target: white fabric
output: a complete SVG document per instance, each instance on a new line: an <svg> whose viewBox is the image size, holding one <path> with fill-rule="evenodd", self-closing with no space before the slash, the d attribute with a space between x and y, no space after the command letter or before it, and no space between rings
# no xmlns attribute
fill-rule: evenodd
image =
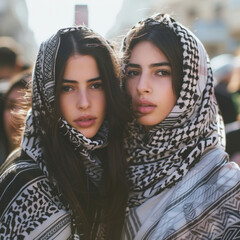
<svg viewBox="0 0 240 240"><path fill-rule="evenodd" d="M226 234L228 228L236 224L238 225L238 230L240 233L240 217L239 212L236 216L232 215L231 211L240 211L240 188L239 184L240 174L240 170L237 164L232 162L226 164L226 155L222 150L215 148L206 153L195 167L191 169L185 177L173 187L165 190L158 195L151 198L143 204L133 209L127 217L122 239L129 240L141 240L154 239L158 240L189 239L218 239L216 238L230 240L231 238L224 237L224 233ZM237 186L237 192L232 190ZM236 229L232 228L237 232L237 226Z"/></svg>

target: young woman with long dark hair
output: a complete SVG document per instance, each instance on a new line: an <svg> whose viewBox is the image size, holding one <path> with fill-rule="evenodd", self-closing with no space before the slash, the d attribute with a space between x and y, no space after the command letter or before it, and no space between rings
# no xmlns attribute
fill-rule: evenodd
<svg viewBox="0 0 240 240"><path fill-rule="evenodd" d="M0 133L1 131L0 138L0 166L4 162L9 154L15 149L19 146L20 142L18 141L18 137L20 130L17 121L15 117L15 113L19 110L22 105L25 105L25 97L24 99L25 92L28 88L27 85L31 78L31 70L27 70L20 73L15 76L11 79L11 83L8 88L4 94L0 96Z"/></svg>
<svg viewBox="0 0 240 240"><path fill-rule="evenodd" d="M127 152L129 186L128 212L123 233L123 239L136 240L145 239L169 240L178 239L233 239L238 237L240 222L240 170L237 164L228 161L228 154L224 151L225 143L224 125L214 96L212 72L207 53L202 44L191 31L166 14L158 14L139 22L129 31L124 40L122 49L123 53L123 70L124 86L131 98L131 102L134 118L128 125L125 144Z"/></svg>
<svg viewBox="0 0 240 240"><path fill-rule="evenodd" d="M121 93L119 79L118 60L113 49L107 41L87 27L80 26L60 29L57 33L41 44L33 72L32 101L32 108L28 113L21 145L21 149L10 156L0 170L0 238L17 239L82 239L116 239L120 238L124 218L127 196L127 184L125 178L126 166L122 144L122 134L128 114L125 108L124 97Z"/></svg>

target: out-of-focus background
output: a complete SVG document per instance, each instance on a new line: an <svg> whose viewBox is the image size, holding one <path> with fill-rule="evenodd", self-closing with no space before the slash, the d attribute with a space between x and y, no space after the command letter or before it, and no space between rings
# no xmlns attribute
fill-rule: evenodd
<svg viewBox="0 0 240 240"><path fill-rule="evenodd" d="M84 24L90 27L108 39L113 40L120 44L123 37L133 24L157 12L168 13L184 25L191 29L204 45L210 57L215 83L215 94L225 122L227 142L227 151L230 155L231 159L240 162L240 46L240 0L0 0L0 164L14 147L12 137L16 135L16 129L9 125L12 109L17 109L14 102L19 102L18 90L26 87L25 83L31 79L31 73L40 43L52 35L60 28L73 25Z"/></svg>
<svg viewBox="0 0 240 240"><path fill-rule="evenodd" d="M211 57L227 52L233 52L238 48L240 41L240 0L147 0L149 1L141 0L123 0L123 3L114 24L107 34L108 37L115 37L129 29L127 28L139 20L154 13L159 12L169 13L182 23L184 25L190 28L203 43L208 52Z"/></svg>
<svg viewBox="0 0 240 240"><path fill-rule="evenodd" d="M84 23L106 37L120 40L123 34L135 23L139 20L157 12L166 12L171 14L178 20L191 29L200 39L203 43L211 57L227 52L233 52L238 48L240 41L240 0L142 0L63 0L0 0L0 35L9 35L18 41L24 49L24 60L29 61L33 59L39 44L58 29L58 28L80 23Z"/></svg>

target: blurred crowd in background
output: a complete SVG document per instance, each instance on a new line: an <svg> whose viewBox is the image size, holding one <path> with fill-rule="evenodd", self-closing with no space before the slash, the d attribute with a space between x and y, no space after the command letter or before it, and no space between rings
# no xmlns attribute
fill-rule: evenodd
<svg viewBox="0 0 240 240"><path fill-rule="evenodd" d="M215 82L215 93L217 101L225 123L226 139L226 151L229 153L231 161L235 161L240 164L240 26L240 18L238 17L240 12L240 0L216 0L212 1L206 0L151 0L147 1L143 0L123 0L122 7L117 15L116 20L106 37L117 42L121 40L123 34L137 21L156 12L166 12L171 14L182 23L187 26L200 38L209 54ZM8 154L17 147L17 143L14 138L18 135L18 124L14 117L14 112L19 111L19 104L25 101L25 105L31 106L24 96L29 83L31 79L32 65L35 59L37 50L37 45L32 32L28 27L27 8L25 0L1 0L0 3L0 164L4 161ZM87 22L87 16L86 12L77 12L84 15L83 21ZM84 6L83 10L86 11L88 7ZM79 15L74 17L79 20ZM77 13L73 11L73 15Z"/></svg>

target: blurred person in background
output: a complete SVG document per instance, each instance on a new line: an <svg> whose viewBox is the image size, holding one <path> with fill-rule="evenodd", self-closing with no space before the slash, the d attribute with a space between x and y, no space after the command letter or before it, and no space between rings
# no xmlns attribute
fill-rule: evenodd
<svg viewBox="0 0 240 240"><path fill-rule="evenodd" d="M235 52L234 61L234 67L231 79L228 85L228 89L231 94L232 99L237 113L237 121L225 125L226 133L226 150L229 154L232 161L234 161L240 165L240 48Z"/></svg>
<svg viewBox="0 0 240 240"><path fill-rule="evenodd" d="M6 92L0 97L0 165L2 164L10 153L19 146L18 137L20 133L19 125L17 120L14 115L19 109L21 105L27 103L24 97L27 89L27 85L31 78L31 71L27 70L18 74L11 79L10 85Z"/></svg>
<svg viewBox="0 0 240 240"><path fill-rule="evenodd" d="M21 59L24 64L31 64L35 59L37 52L38 45L37 44L33 33L29 26L29 12L26 0L0 0L0 36L6 36L10 37L16 41L21 47Z"/></svg>
<svg viewBox="0 0 240 240"><path fill-rule="evenodd" d="M228 90L231 92L233 101L235 105L237 111L238 117L237 115L237 120L240 121L240 47L235 53L234 63L234 67L231 79L228 86Z"/></svg>
<svg viewBox="0 0 240 240"><path fill-rule="evenodd" d="M10 37L3 36L5 37L0 37L0 94L2 94L8 87L10 83L10 81L9 81L15 74L19 73L25 69L29 67L29 66L23 64L23 63L20 58L21 52L21 47L15 40Z"/></svg>
<svg viewBox="0 0 240 240"><path fill-rule="evenodd" d="M240 129L238 124L238 127L236 127L230 131L226 131L226 151L229 155L230 156L230 160L235 162L240 165Z"/></svg>
<svg viewBox="0 0 240 240"><path fill-rule="evenodd" d="M228 89L228 86L231 79L234 67L234 56L230 54L222 54L212 58L211 63L214 78L215 84L214 91L215 89L215 95L221 112L223 117L224 123L227 124L233 122L237 120L237 112L234 105L231 94Z"/></svg>
<svg viewBox="0 0 240 240"><path fill-rule="evenodd" d="M187 28L166 14L157 14L137 23L129 31L124 39L122 47L123 59L123 85L131 97L131 107L134 119L128 123L125 142L129 170L127 174L129 181L128 213L126 217L122 240L148 240L205 239L214 240L218 239L225 240L234 239L238 237L240 222L240 168L235 162L229 162L228 155L225 151L225 138L224 125L214 93L213 78L210 61L203 45L197 37Z"/></svg>

